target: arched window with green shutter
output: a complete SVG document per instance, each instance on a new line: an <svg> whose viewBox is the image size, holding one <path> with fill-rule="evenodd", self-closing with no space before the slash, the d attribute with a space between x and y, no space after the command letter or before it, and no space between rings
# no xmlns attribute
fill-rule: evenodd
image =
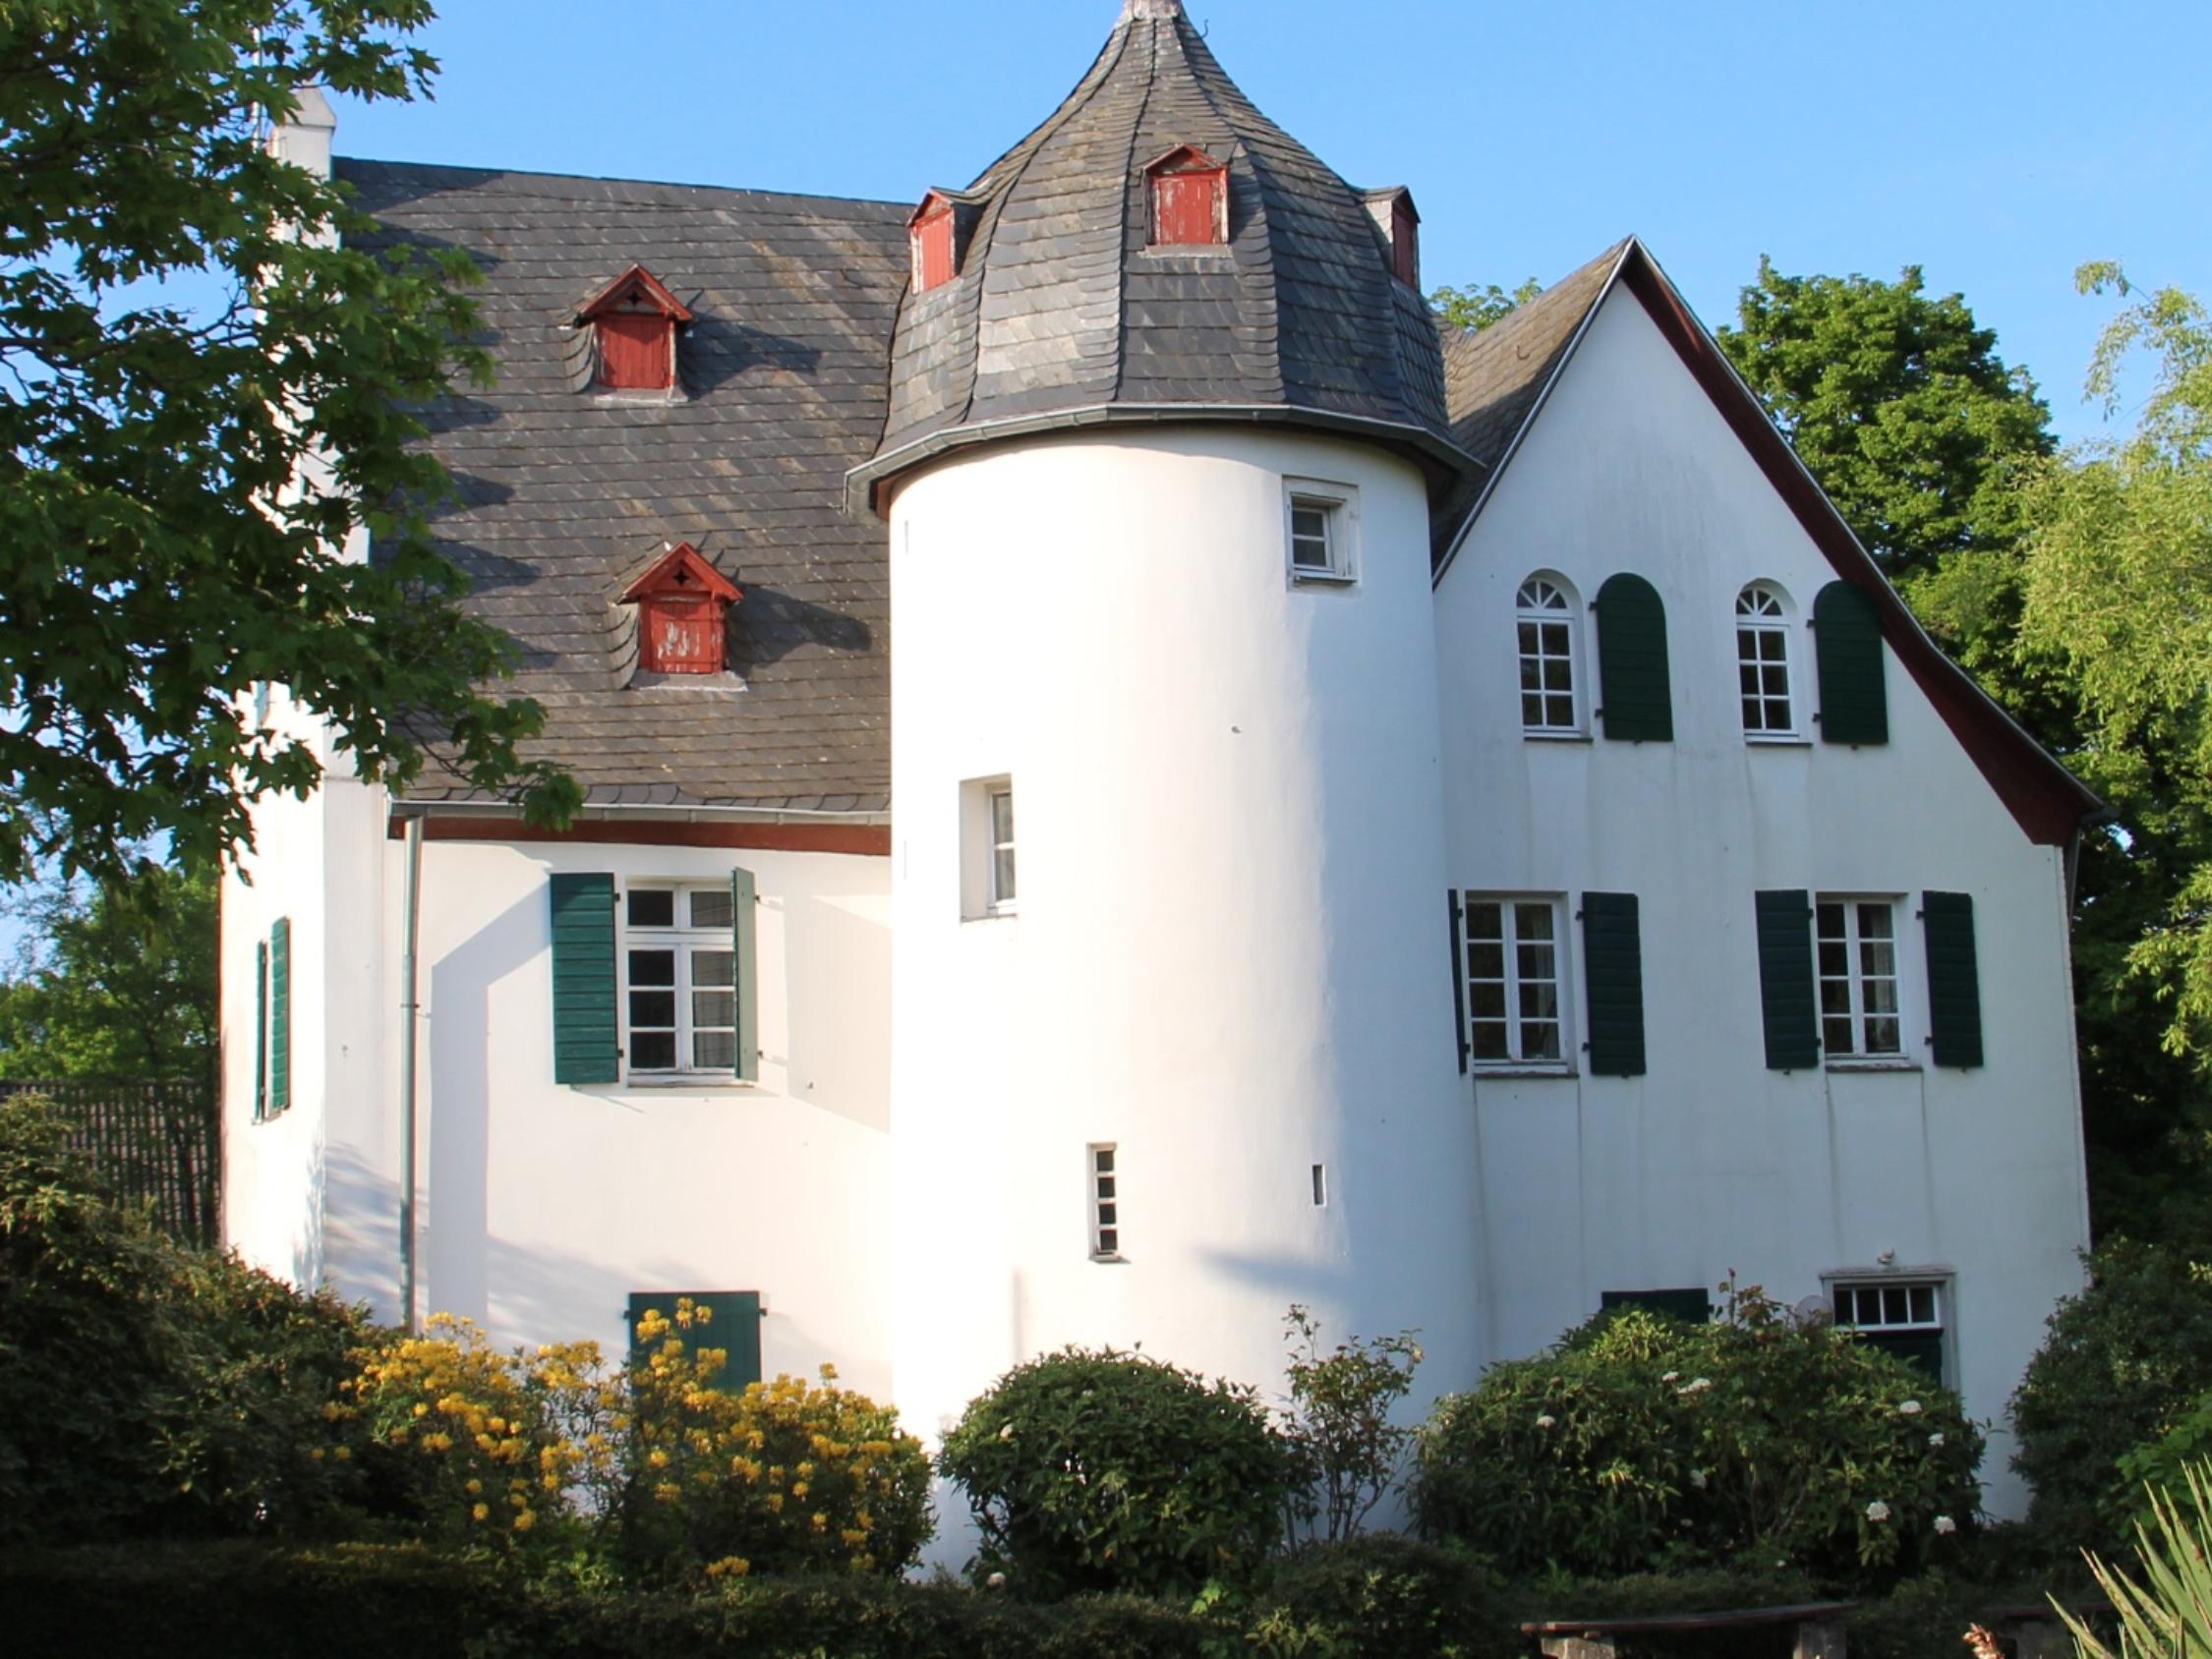
<svg viewBox="0 0 2212 1659"><path fill-rule="evenodd" d="M1852 584L1838 580L1825 587L1814 601L1813 622L1817 649L1821 737L1830 744L1882 745L1889 741L1884 653L1879 611L1871 594Z"/></svg>
<svg viewBox="0 0 2212 1659"><path fill-rule="evenodd" d="M1610 576L1599 591L1595 606L1600 678L1601 715L1605 738L1626 741L1671 741L1673 736L1669 667L1663 602L1649 581L1628 572Z"/></svg>

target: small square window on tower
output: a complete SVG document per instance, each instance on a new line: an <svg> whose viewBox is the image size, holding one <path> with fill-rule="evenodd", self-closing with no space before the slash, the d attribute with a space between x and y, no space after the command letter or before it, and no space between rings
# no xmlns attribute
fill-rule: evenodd
<svg viewBox="0 0 2212 1659"><path fill-rule="evenodd" d="M1289 479L1285 481L1285 509L1289 575L1294 585L1349 586L1357 580L1357 491L1351 486L1310 480Z"/></svg>
<svg viewBox="0 0 2212 1659"><path fill-rule="evenodd" d="M1015 915L1019 899L1014 788L1008 776L964 781L960 790L961 916L969 920Z"/></svg>
<svg viewBox="0 0 2212 1659"><path fill-rule="evenodd" d="M1118 1146L1107 1143L1094 1143L1087 1148L1090 1223L1090 1254L1093 1260L1114 1261L1122 1259L1120 1248L1122 1231L1119 1215L1119 1188Z"/></svg>
<svg viewBox="0 0 2212 1659"><path fill-rule="evenodd" d="M1229 242L1228 172L1225 165L1196 147L1183 144L1152 161L1145 169L1151 196L1150 245L1168 248L1223 246Z"/></svg>
<svg viewBox="0 0 2212 1659"><path fill-rule="evenodd" d="M694 316L659 279L641 265L634 265L578 312L578 323L594 328L594 385L600 390L669 391L676 385L676 330Z"/></svg>
<svg viewBox="0 0 2212 1659"><path fill-rule="evenodd" d="M623 593L620 603L638 605L639 670L649 673L675 675L720 675L727 667L728 606L743 598L740 591L687 543L671 548Z"/></svg>

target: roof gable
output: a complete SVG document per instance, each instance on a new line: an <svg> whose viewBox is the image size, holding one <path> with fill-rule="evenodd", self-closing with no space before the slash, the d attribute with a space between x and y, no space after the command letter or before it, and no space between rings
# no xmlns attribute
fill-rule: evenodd
<svg viewBox="0 0 2212 1659"><path fill-rule="evenodd" d="M1864 591L1874 602L1884 639L2026 834L2037 843L2061 845L2105 810L2095 794L2024 731L1929 636L1641 241L1631 237L1489 329L1446 344L1446 366L1455 438L1490 468L1484 487L1453 534L1435 571L1440 581L1548 400L1598 311L1611 294L1622 289L1637 302L1839 579Z"/></svg>
<svg viewBox="0 0 2212 1659"><path fill-rule="evenodd" d="M692 322L694 315L669 290L641 263L635 263L578 311L578 320L588 322L617 311L650 311L678 323Z"/></svg>

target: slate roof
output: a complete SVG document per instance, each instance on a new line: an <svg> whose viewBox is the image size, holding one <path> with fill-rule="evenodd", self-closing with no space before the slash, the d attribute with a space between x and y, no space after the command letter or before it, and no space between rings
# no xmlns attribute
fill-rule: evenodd
<svg viewBox="0 0 2212 1659"><path fill-rule="evenodd" d="M1263 411L1311 424L1372 424L1426 456L1444 486L1467 468L1449 442L1439 343L1426 303L1392 276L1389 245L1366 199L1253 106L1224 72L1175 0L1130 0L1098 59L1058 110L964 191L947 191L959 205L960 275L903 305L891 357L891 406L879 457L854 480L863 487L984 428L1081 412ZM1147 162L1187 143L1227 164L1230 181L1230 247L1152 251Z"/></svg>
<svg viewBox="0 0 2212 1659"><path fill-rule="evenodd" d="M1444 372L1451 431L1456 442L1490 470L1504 457L1630 245L1625 239L1485 329L1447 330L1443 345Z"/></svg>
<svg viewBox="0 0 2212 1659"><path fill-rule="evenodd" d="M467 250L486 275L476 295L499 373L495 389L450 395L428 412L435 448L456 478L464 502L437 525L443 546L475 582L468 607L517 640L522 666L510 688L547 706L547 728L532 750L567 766L594 803L877 814L889 808L889 577L882 525L842 511L844 474L871 453L885 418L885 357L907 269L905 206L666 185L342 160L336 168L390 236ZM729 677L656 684L633 682L637 615L617 598L672 543L690 542L745 594L732 612ZM644 264L697 315L680 337L678 395L595 393L577 310L633 262ZM409 793L416 799L465 799L470 791L434 767Z"/></svg>

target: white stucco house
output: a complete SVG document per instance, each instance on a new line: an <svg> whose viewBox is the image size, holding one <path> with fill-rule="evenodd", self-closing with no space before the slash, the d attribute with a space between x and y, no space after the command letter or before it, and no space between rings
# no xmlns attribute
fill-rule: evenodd
<svg viewBox="0 0 2212 1659"><path fill-rule="evenodd" d="M1002 1369L1061 1344L1117 1344L1273 1387L1286 1305L1308 1303L1335 1336L1423 1330L1425 1394L1459 1388L1621 1298L1696 1311L1730 1271L1901 1348L1998 1419L2087 1237L2067 940L2070 853L2097 805L1924 636L1641 244L1620 243L1489 330L1440 339L1420 290L1419 216L1406 191L1352 188L1250 105L1172 0L1132 0L1067 103L970 186L889 202L337 160L387 235L471 251L499 383L438 405L431 440L459 483L439 532L549 715L542 744L589 792L575 828L547 833L433 772L400 797L333 773L313 799L267 801L223 916L226 1234L252 1261L372 1301L473 1316L504 1344L588 1335L619 1347L635 1297L709 1294L740 1375L837 1366L932 1436ZM2000 1432L1987 1466L1993 1510L2020 1508ZM323 165L331 134L315 118L276 141Z"/></svg>

